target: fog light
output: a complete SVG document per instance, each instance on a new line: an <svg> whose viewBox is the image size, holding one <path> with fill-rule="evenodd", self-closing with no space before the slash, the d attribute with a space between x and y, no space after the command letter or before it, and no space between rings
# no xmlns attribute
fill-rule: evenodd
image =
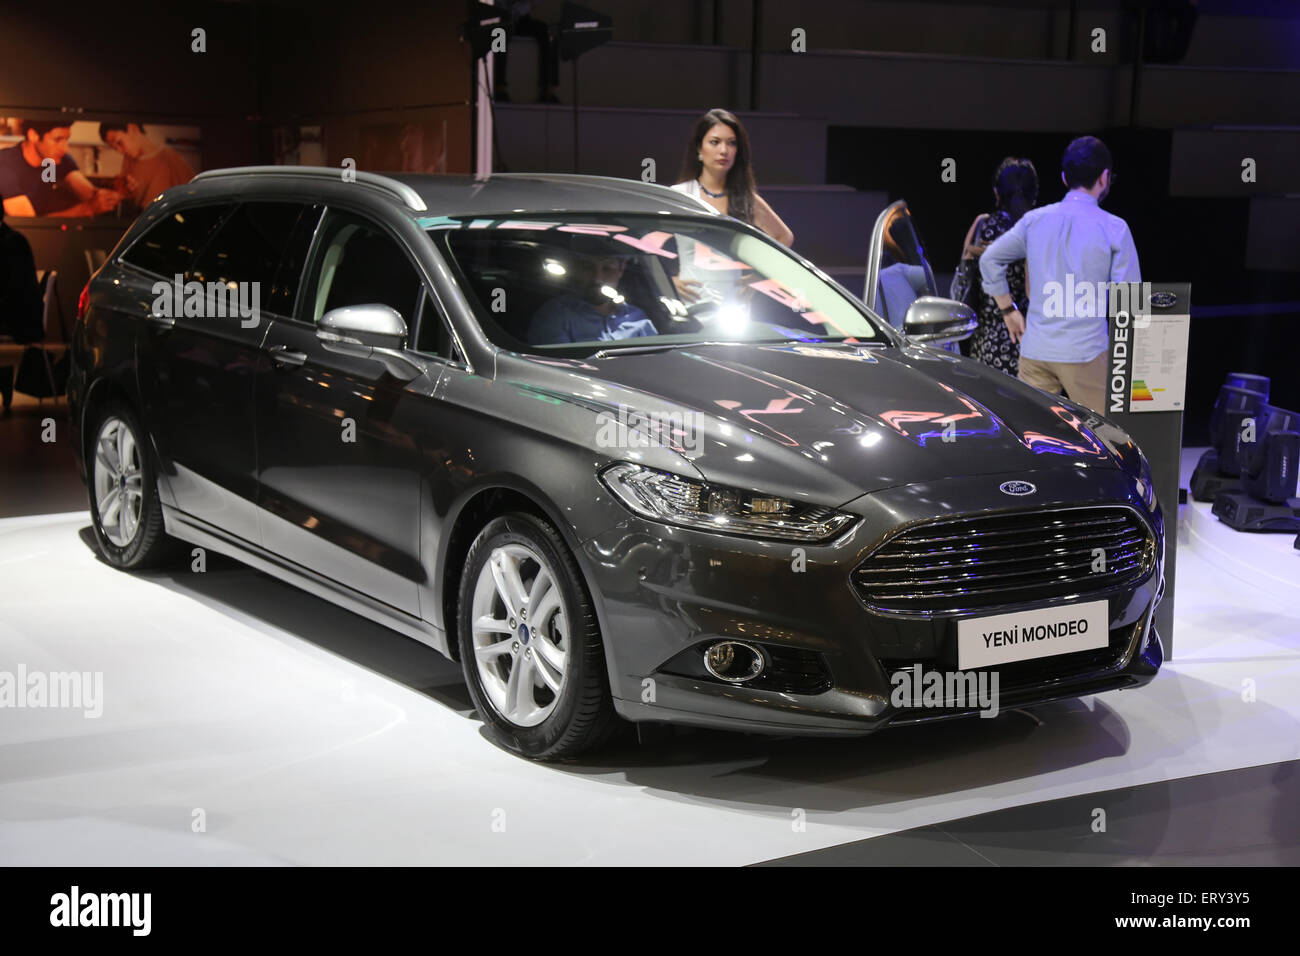
<svg viewBox="0 0 1300 956"><path fill-rule="evenodd" d="M733 683L742 683L756 678L761 675L765 667L765 660L761 652L754 646L740 642L730 641L722 641L712 645L704 651L704 664L707 671L713 676L721 680Z"/></svg>

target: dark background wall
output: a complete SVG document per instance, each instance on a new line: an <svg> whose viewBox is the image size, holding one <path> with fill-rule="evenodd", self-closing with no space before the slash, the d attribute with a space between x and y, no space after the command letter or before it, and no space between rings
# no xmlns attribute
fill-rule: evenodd
<svg viewBox="0 0 1300 956"><path fill-rule="evenodd" d="M199 127L203 164L207 169L259 161L258 86L258 24L254 6L234 3L157 4L147 8L74 2L60 5L6 3L0 17L0 114L29 120L50 119L150 122ZM84 249L111 249L131 222L114 218L23 220L8 217L6 221L28 237L39 269L58 269L58 295L70 323L80 291L89 277ZM206 53L191 52L191 32L196 26L206 30ZM56 342L62 334L56 323L49 331Z"/></svg>
<svg viewBox="0 0 1300 956"><path fill-rule="evenodd" d="M1040 169L1042 203L1060 198L1059 157L1069 138L1089 132L1108 140L1120 177L1106 207L1130 221L1147 279L1193 281L1193 312L1186 438L1191 443L1208 441L1206 414L1226 371L1242 369L1272 376L1278 404L1300 407L1300 377L1293 372L1300 315L1300 5L1286 0L1201 0L1186 51L1134 65L1139 36L1137 0L1001 0L991 3L849 0L792 3L716 0L684 5L665 0L598 0L590 5L615 17L615 42L586 54L581 63L580 171L634 177L643 158L655 158L662 179L674 174L682 138L694 114L719 104L740 112L753 133L756 167L764 193L795 226L798 246L857 292L860 288L865 237L876 214L889 200L907 198L931 246L938 272L951 273L968 223L991 203L989 177L1004 155L1029 155ZM572 169L572 66L561 69L562 107L499 107L500 160L511 169ZM511 62L511 91L529 96L534 53L526 42ZM539 0L533 8L543 19L558 17L560 0ZM957 160L957 182L940 179L944 158ZM791 51L791 32L797 28L806 36L807 52ZM1253 158L1256 176L1243 182L1241 163ZM1159 26L1153 13L1143 27L1148 38ZM814 180L805 167L821 162L825 172ZM1104 31L1104 49L1093 42L1096 30Z"/></svg>
<svg viewBox="0 0 1300 956"><path fill-rule="evenodd" d="M363 155L363 127L447 122L449 172L468 172L471 160L470 60L458 34L464 6L451 2L385 4L382 13L365 4L276 0L269 2L90 3L76 0L58 5L5 3L0 19L0 115L33 120L111 120L199 127L202 169L273 162L271 130L279 126L321 126L328 165ZM111 249L131 222L108 217L89 219L6 220L29 238L39 269L57 268L59 296L69 320L88 274L85 249ZM205 30L205 52L192 50L194 28Z"/></svg>
<svg viewBox="0 0 1300 956"><path fill-rule="evenodd" d="M796 229L798 247L855 290L860 289L866 238L875 215L892 198L908 199L942 273L950 271L969 220L989 206L989 174L1005 154L1029 155L1039 167L1044 202L1058 198L1059 152L1074 134L1096 132L1111 144L1120 178L1107 206L1130 221L1148 279L1193 281L1194 313L1188 439L1204 440L1203 415L1224 372L1232 368L1272 375L1279 403L1300 406L1300 377L1294 374L1300 295L1300 6L1291 0L1203 0L1187 51L1174 62L1135 66L1138 0L999 0L985 3L924 0L589 0L615 18L615 40L581 58L581 108L573 110L574 66L561 66L560 106L533 105L538 48L530 39L512 42L509 71L515 103L496 107L497 169L577 171L636 178L646 157L656 159L660 181L673 180L691 118L713 105L740 111L752 132L761 189ZM466 8L457 0L368 4L291 0L94 4L75 0L54 7L7 3L0 22L0 115L140 120L200 126L204 168L270 162L276 126L321 126L327 165L365 155L367 129L407 124L446 129L449 168L467 170L471 163L471 63L458 31ZM42 266L58 265L69 309L86 278L80 248L108 246L126 224L99 220L26 226ZM533 15L554 24L561 0L535 0ZM207 30L207 53L191 53L190 30ZM957 160L957 182L942 182L939 163ZM1241 181L1243 156L1259 164L1255 182ZM791 30L805 31L807 52L791 52ZM580 124L580 155L573 155L574 117ZM1105 30L1105 50L1094 49L1093 30Z"/></svg>
<svg viewBox="0 0 1300 956"><path fill-rule="evenodd" d="M468 173L471 167L471 69L468 48L459 37L465 6L449 0L427 3L319 3L308 0L278 0L258 5L267 43L262 113L276 121L323 125L328 162L333 165L361 153L361 127L385 123L418 123L445 116L450 117L452 141L448 172Z"/></svg>
<svg viewBox="0 0 1300 956"><path fill-rule="evenodd" d="M248 121L258 106L258 40L256 7L246 4L227 3L131 4L109 5L75 2L56 5L6 3L0 18L0 114L49 118L60 115L120 120L131 119L202 126L205 165L216 166L247 162L256 156L256 126ZM191 52L191 30L198 26L206 30L207 53Z"/></svg>

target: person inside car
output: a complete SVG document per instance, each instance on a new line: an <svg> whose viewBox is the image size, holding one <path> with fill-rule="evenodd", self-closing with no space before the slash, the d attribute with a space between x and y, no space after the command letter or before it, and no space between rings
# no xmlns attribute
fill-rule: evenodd
<svg viewBox="0 0 1300 956"><path fill-rule="evenodd" d="M570 291L547 302L535 314L527 331L530 344L545 345L573 342L605 341L657 334L657 329L642 309L628 302L618 291L629 257L616 254L580 254L571 258L575 272L573 288L584 290L580 294Z"/></svg>

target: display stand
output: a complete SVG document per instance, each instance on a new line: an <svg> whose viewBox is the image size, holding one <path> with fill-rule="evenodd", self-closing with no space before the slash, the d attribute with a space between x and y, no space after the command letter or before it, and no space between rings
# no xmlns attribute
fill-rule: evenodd
<svg viewBox="0 0 1300 956"><path fill-rule="evenodd" d="M1110 340L1105 408L1099 410L1131 435L1150 462L1155 493L1164 517L1165 563L1165 591L1154 619L1168 660L1173 658L1173 628L1181 449L1190 322L1190 283L1112 284L1109 298Z"/></svg>

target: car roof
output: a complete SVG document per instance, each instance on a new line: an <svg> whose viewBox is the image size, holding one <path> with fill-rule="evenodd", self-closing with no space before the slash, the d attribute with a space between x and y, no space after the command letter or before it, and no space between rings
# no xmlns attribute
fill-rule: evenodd
<svg viewBox="0 0 1300 956"><path fill-rule="evenodd" d="M661 185L611 177L549 173L497 173L484 177L403 173L378 174L358 171L355 175L357 183L385 193L414 216L448 216L533 214L546 212L717 214L712 208L694 198ZM304 180L341 182L340 169L328 167L261 166L208 170L195 177L195 182L220 182L233 189L251 180L263 183L278 177L302 185Z"/></svg>
<svg viewBox="0 0 1300 956"><path fill-rule="evenodd" d="M656 184L610 177L538 173L497 174L481 179L471 177L398 174L390 177L411 186L420 194L431 212L446 215L458 215L494 212L542 212L546 211L593 212L664 212L695 214L712 210L691 197Z"/></svg>

